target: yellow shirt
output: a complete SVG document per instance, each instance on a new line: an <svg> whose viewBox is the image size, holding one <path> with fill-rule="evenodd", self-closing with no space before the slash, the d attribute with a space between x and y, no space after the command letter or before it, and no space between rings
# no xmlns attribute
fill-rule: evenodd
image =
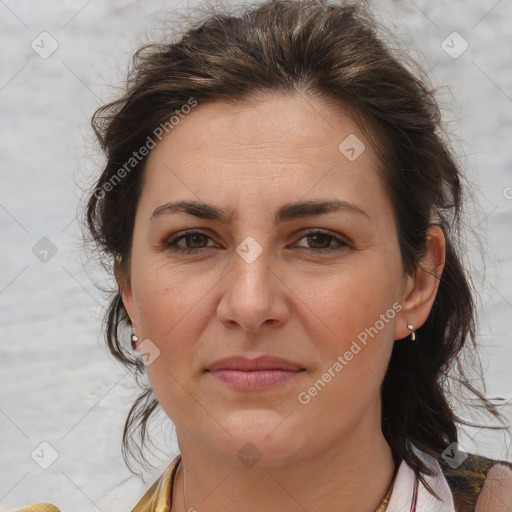
<svg viewBox="0 0 512 512"><path fill-rule="evenodd" d="M437 494L444 497L442 505L436 502L432 505L433 498L421 484L418 494L417 510L441 512L454 512L459 509L481 511L502 510L504 504L512 505L512 463L505 461L496 461L471 453L461 467L473 475L472 479L450 476L449 468L440 466L436 460L425 454L423 455L436 471L436 477L427 477L428 483ZM131 512L169 512L171 508L174 481L181 459L181 454L178 454L159 478L149 488ZM375 512L394 512L409 510L412 497L417 494L413 489L417 480L413 471L403 460L394 476L385 497ZM15 512L60 512L59 508L49 503L38 503L18 510ZM463 506L465 496L474 504L469 508ZM462 504L454 508L454 499ZM476 498L480 498L475 509Z"/></svg>
<svg viewBox="0 0 512 512"><path fill-rule="evenodd" d="M158 480L152 485L133 509L131 512L169 512L172 504L172 493L175 476L181 459L181 454L178 454Z"/></svg>
<svg viewBox="0 0 512 512"><path fill-rule="evenodd" d="M179 454L170 464L161 476L153 484L146 492L131 512L170 512L172 501L173 486L177 469L181 460L181 454ZM58 508L51 504L47 503L37 503L16 511L17 512L61 512ZM385 512L391 493L393 482L390 486L387 494L380 506L375 512Z"/></svg>

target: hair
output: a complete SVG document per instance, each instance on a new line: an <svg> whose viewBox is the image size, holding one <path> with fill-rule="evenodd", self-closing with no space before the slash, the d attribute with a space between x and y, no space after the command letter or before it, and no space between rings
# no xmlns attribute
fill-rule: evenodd
<svg viewBox="0 0 512 512"><path fill-rule="evenodd" d="M101 253L109 258L110 269L117 268L122 279L128 275L135 214L142 187L147 156L131 163L132 169L112 181L136 150L147 144L159 126L168 126L170 117L193 99L200 105L213 100L245 101L271 94L300 94L344 108L366 133L380 160L380 174L393 205L404 272L413 275L427 249L427 230L433 223L441 227L446 239L446 260L435 301L426 322L416 331L418 342L395 342L382 387L382 430L396 461L405 460L430 490L420 473L434 474L410 448L409 442L437 459L449 445L458 440L457 424L478 426L457 416L451 406L450 382L458 384L477 397L476 402L495 418L502 418L495 405L471 384L463 366L463 348L477 354L475 297L471 279L462 264L460 252L464 189L464 178L442 128L440 109L426 78L418 78L379 34L379 25L361 4L334 5L325 0L269 0L235 14L214 12L188 28L176 42L144 45L135 53L124 96L97 109L92 118L92 127L108 160L89 197L85 214L88 234ZM133 371L142 391L128 414L123 433L123 457L130 468L129 457L141 454L147 437L147 422L159 405L144 375L144 364L133 355L122 328L131 324L117 286L113 293L103 321L107 346L115 358ZM134 443L138 431L139 444Z"/></svg>

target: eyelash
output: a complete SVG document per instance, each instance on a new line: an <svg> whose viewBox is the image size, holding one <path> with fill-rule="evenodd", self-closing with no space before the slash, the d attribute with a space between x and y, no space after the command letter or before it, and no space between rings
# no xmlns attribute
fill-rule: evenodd
<svg viewBox="0 0 512 512"><path fill-rule="evenodd" d="M206 249L212 249L208 247L192 249L180 247L176 245L178 241L196 235L201 235L210 239L212 239L207 234L200 231L189 231L173 239L164 242L165 247L170 250L184 254L197 254ZM327 237L335 241L339 244L338 247L330 247L322 249L300 247L300 249L305 249L316 254L329 252L330 251L337 251L345 249L349 247L348 243L328 232L319 230L313 230L304 234L300 239L316 236L320 236Z"/></svg>

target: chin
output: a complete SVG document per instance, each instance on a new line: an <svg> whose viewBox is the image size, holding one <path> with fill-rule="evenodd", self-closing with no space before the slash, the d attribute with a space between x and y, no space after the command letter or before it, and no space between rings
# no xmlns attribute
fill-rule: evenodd
<svg viewBox="0 0 512 512"><path fill-rule="evenodd" d="M249 468L256 466L268 468L285 465L292 462L297 458L301 458L299 453L303 447L307 445L307 440L303 439L297 426L292 424L286 416L270 411L252 411L238 412L235 417L231 417L228 422L223 422L224 427L230 435L226 434L224 439L216 444L222 451L222 455L227 458L237 459Z"/></svg>

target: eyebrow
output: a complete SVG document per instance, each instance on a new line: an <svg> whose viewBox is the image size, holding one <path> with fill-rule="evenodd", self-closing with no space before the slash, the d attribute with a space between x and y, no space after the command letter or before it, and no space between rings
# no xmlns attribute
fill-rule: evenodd
<svg viewBox="0 0 512 512"><path fill-rule="evenodd" d="M339 211L346 211L360 215L371 221L372 220L368 214L359 207L350 203L339 200L312 200L306 201L284 204L277 211L274 217L275 224L286 221L309 216ZM150 221L163 214L185 213L203 219L217 220L225 224L230 224L236 219L236 210L232 209L225 211L220 209L213 205L198 201L183 200L175 202L170 202L157 207L153 212Z"/></svg>

